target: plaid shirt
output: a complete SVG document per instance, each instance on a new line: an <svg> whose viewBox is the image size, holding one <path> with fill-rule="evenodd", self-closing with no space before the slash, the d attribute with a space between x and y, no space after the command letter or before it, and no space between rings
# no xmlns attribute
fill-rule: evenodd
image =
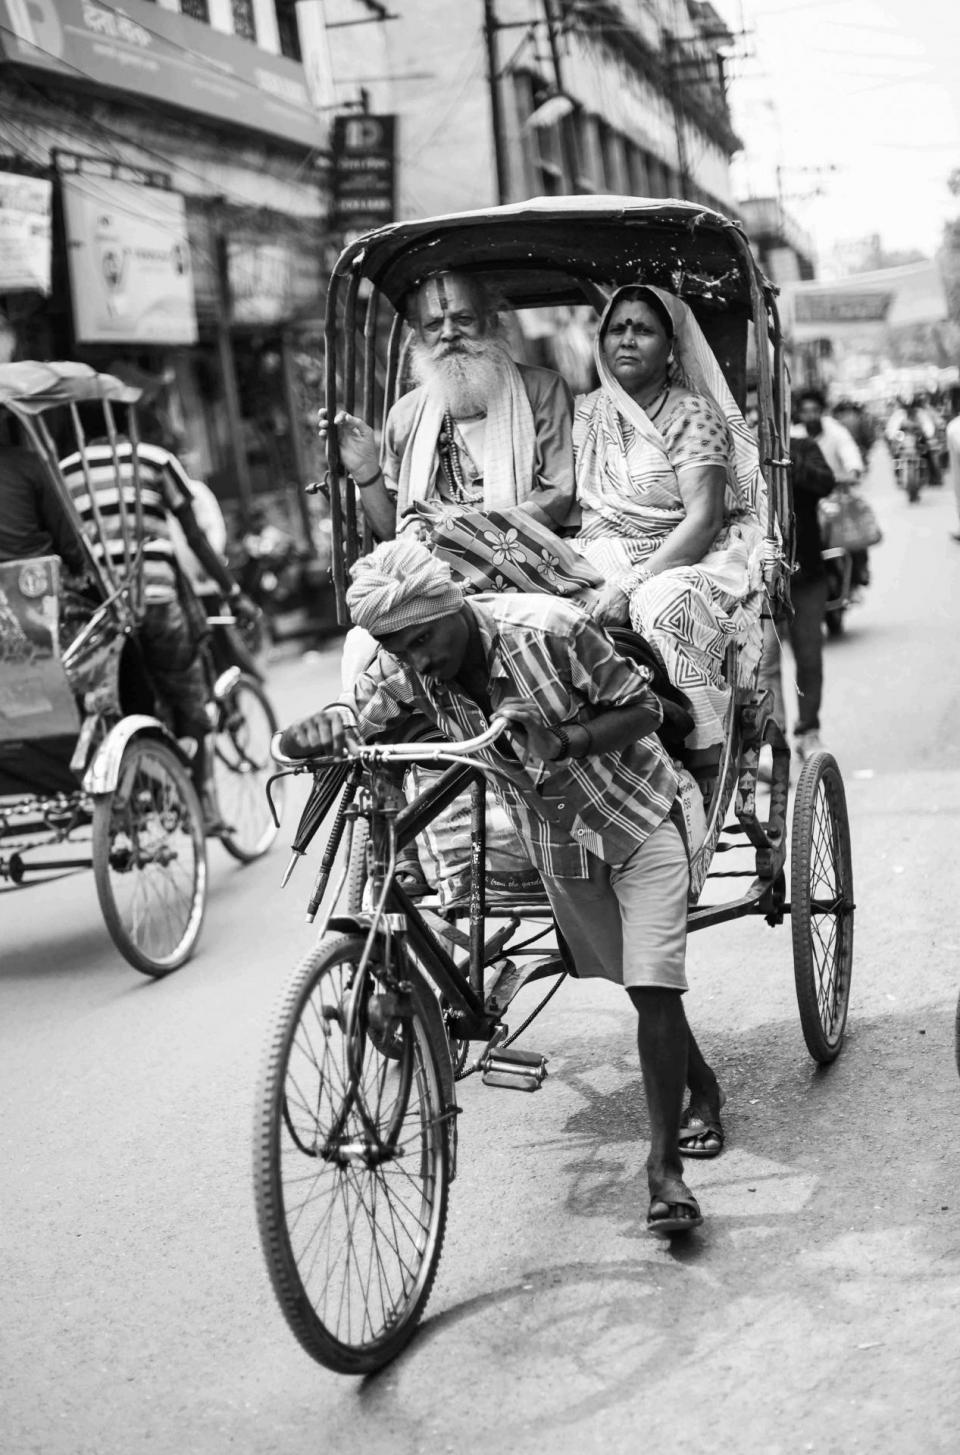
<svg viewBox="0 0 960 1455"><path fill-rule="evenodd" d="M677 792L677 779L669 757L654 734L662 719L660 704L649 688L650 671L619 656L610 638L579 607L559 599L536 594L501 593L470 596L468 604L477 621L488 668L491 715L509 698L535 702L549 726L588 724L608 710L640 703L649 708L649 733L625 749L557 763L531 759L525 766L495 745L476 755L509 776L490 778L538 869L554 877L587 877L587 851L611 863L622 863L668 815ZM357 708L361 739L375 737L416 709L435 722L449 739L461 741L482 733L489 724L480 707L454 684L423 678L383 650L344 699Z"/></svg>

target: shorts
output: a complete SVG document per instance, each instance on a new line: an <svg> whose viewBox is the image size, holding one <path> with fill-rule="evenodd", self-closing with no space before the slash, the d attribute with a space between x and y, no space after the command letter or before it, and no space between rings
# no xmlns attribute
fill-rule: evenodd
<svg viewBox="0 0 960 1455"><path fill-rule="evenodd" d="M688 989L685 968L689 874L689 862L682 838L672 819L666 818L623 863L611 866L591 854L589 879L570 879L541 875L554 915L570 950L579 978L601 977L629 988L663 988L682 992Z"/></svg>

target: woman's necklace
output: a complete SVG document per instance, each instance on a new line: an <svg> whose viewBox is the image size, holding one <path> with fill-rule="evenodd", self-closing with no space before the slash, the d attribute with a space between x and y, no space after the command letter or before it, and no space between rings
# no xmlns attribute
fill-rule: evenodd
<svg viewBox="0 0 960 1455"><path fill-rule="evenodd" d="M659 392L654 397L647 406L642 406L651 422L655 422L664 407L669 395L671 385L668 377Z"/></svg>

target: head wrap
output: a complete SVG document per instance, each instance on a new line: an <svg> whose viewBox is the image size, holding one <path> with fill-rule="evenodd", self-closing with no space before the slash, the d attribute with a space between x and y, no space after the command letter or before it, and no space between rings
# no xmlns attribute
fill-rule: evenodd
<svg viewBox="0 0 960 1455"><path fill-rule="evenodd" d="M346 594L346 602L355 624L380 637L457 612L463 601L463 590L452 578L449 565L435 556L419 541L409 538L383 542L369 555L359 559L351 570L352 584Z"/></svg>

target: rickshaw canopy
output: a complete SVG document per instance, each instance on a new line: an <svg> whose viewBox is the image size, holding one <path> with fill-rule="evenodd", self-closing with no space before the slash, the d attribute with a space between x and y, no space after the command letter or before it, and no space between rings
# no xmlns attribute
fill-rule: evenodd
<svg viewBox="0 0 960 1455"><path fill-rule="evenodd" d="M56 407L93 400L107 400L112 403L133 404L140 399L142 390L126 385L113 375L101 373L83 363L67 361L48 362L24 361L0 366L0 404L24 414L37 415Z"/></svg>
<svg viewBox="0 0 960 1455"><path fill-rule="evenodd" d="M757 269L741 228L718 212L694 203L605 195L562 198L538 198L493 209L460 213L389 225L362 236L344 249L334 271L342 277L355 272L372 283L399 310L408 291L429 272L466 267L491 278L514 307L583 303L582 281L609 288L636 279L662 286L689 300L700 299L719 308L752 305L757 284L771 299L774 291Z"/></svg>

